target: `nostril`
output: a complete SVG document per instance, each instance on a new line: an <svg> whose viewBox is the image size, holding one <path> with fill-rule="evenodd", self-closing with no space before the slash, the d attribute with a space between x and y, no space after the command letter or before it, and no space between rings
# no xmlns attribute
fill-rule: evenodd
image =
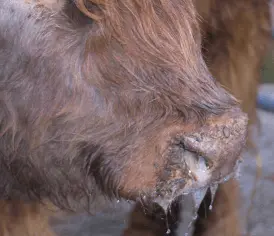
<svg viewBox="0 0 274 236"><path fill-rule="evenodd" d="M191 145L196 142L198 146L202 142L202 138L201 135L193 135L191 136L185 137L180 140L173 142L174 148L175 151L176 149L176 154L172 157L176 157L171 160L175 164L185 163L189 168L192 172L193 168L198 169L205 171L211 168L212 168L213 164L211 160L206 156L202 153L196 148L195 150L195 145Z"/></svg>
<svg viewBox="0 0 274 236"><path fill-rule="evenodd" d="M201 154L201 153L196 152L195 148L190 148L194 146L192 146L187 143L184 142L185 139L182 136L181 139L182 140L173 142L174 148L173 147L172 157L169 163L173 166L177 165L176 166L180 165L182 170L185 170L188 176L195 181L199 181L203 180L205 176L213 165L212 161L207 157L206 156ZM188 138L198 143L202 142L202 137L198 135L195 135ZM167 173L163 173L164 177L169 175Z"/></svg>
<svg viewBox="0 0 274 236"><path fill-rule="evenodd" d="M206 155L208 153L202 152L204 145L204 135L200 133L196 133L189 135L185 136L185 135L178 136L173 140L172 144L173 148L169 149L172 150L169 161L171 171L164 171L162 174L162 180L171 178L176 179L180 176L186 176L183 178L188 178L195 182L199 183L203 183L207 181L211 174L211 169L213 169L214 164L210 157ZM181 171L173 171L174 168Z"/></svg>

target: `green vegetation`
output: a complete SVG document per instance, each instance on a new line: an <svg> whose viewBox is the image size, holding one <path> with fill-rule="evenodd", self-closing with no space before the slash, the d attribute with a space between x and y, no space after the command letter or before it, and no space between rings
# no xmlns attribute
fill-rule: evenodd
<svg viewBox="0 0 274 236"><path fill-rule="evenodd" d="M271 47L271 48L266 58L265 63L262 69L262 83L274 83L274 40Z"/></svg>

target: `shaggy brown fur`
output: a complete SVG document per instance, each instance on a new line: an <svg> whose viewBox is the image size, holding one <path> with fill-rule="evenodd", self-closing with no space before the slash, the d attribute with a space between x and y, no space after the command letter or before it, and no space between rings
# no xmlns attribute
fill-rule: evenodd
<svg viewBox="0 0 274 236"><path fill-rule="evenodd" d="M77 9L72 1L35 0L31 1L17 0L2 0L0 7L0 59L1 63L0 78L0 198L9 202L3 203L4 209L1 213L5 219L2 226L4 234L15 235L20 231L30 235L37 233L29 231L32 220L41 219L39 228L44 227L48 212L42 205L26 205L25 201L40 201L46 199L61 209L77 211L85 210L96 211L100 201L104 204L110 197L135 199L145 196L152 199L159 195L168 196L173 185L180 190L186 186L187 181L196 180L181 163L181 148L177 153L176 148L181 145L185 151L194 151L209 159L210 177L203 185L193 185L198 188L220 179L231 172L244 144L245 134L245 117L236 109L238 105L234 98L217 84L210 74L201 54L201 38L195 10L191 0L178 0L166 1L158 0L76 1ZM217 136L217 141L226 140L231 142L218 144L212 143L205 145L203 137L208 141ZM10 218L19 223L15 225L19 228L9 232ZM201 141L195 138L193 145L193 135L203 134ZM230 134L222 131L224 125L231 129ZM15 207L21 214L14 214Z"/></svg>

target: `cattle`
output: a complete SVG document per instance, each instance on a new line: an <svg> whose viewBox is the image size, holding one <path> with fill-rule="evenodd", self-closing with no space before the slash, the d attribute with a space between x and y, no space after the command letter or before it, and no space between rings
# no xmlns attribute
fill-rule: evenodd
<svg viewBox="0 0 274 236"><path fill-rule="evenodd" d="M150 206L157 203L166 212L173 202L183 194L194 200L195 193L205 191L231 177L237 168L241 152L245 144L247 132L247 116L241 111L239 102L215 80L213 62L206 63L208 59L215 60L203 52L204 39L197 13L197 3L190 0L115 0L74 0L0 0L0 104L0 193L2 209L0 231L2 235L55 235L47 226L50 212L78 212L86 210L91 213L97 212L113 199L124 199L137 201L137 205ZM134 234L134 230L126 229L125 234Z"/></svg>

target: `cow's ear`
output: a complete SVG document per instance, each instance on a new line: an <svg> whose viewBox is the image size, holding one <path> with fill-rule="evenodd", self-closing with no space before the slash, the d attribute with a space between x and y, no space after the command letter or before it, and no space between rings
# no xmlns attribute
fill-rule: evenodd
<svg viewBox="0 0 274 236"><path fill-rule="evenodd" d="M104 0L75 0L74 2L81 12L90 18L96 21L102 20L104 18L102 9L104 8L105 2Z"/></svg>

